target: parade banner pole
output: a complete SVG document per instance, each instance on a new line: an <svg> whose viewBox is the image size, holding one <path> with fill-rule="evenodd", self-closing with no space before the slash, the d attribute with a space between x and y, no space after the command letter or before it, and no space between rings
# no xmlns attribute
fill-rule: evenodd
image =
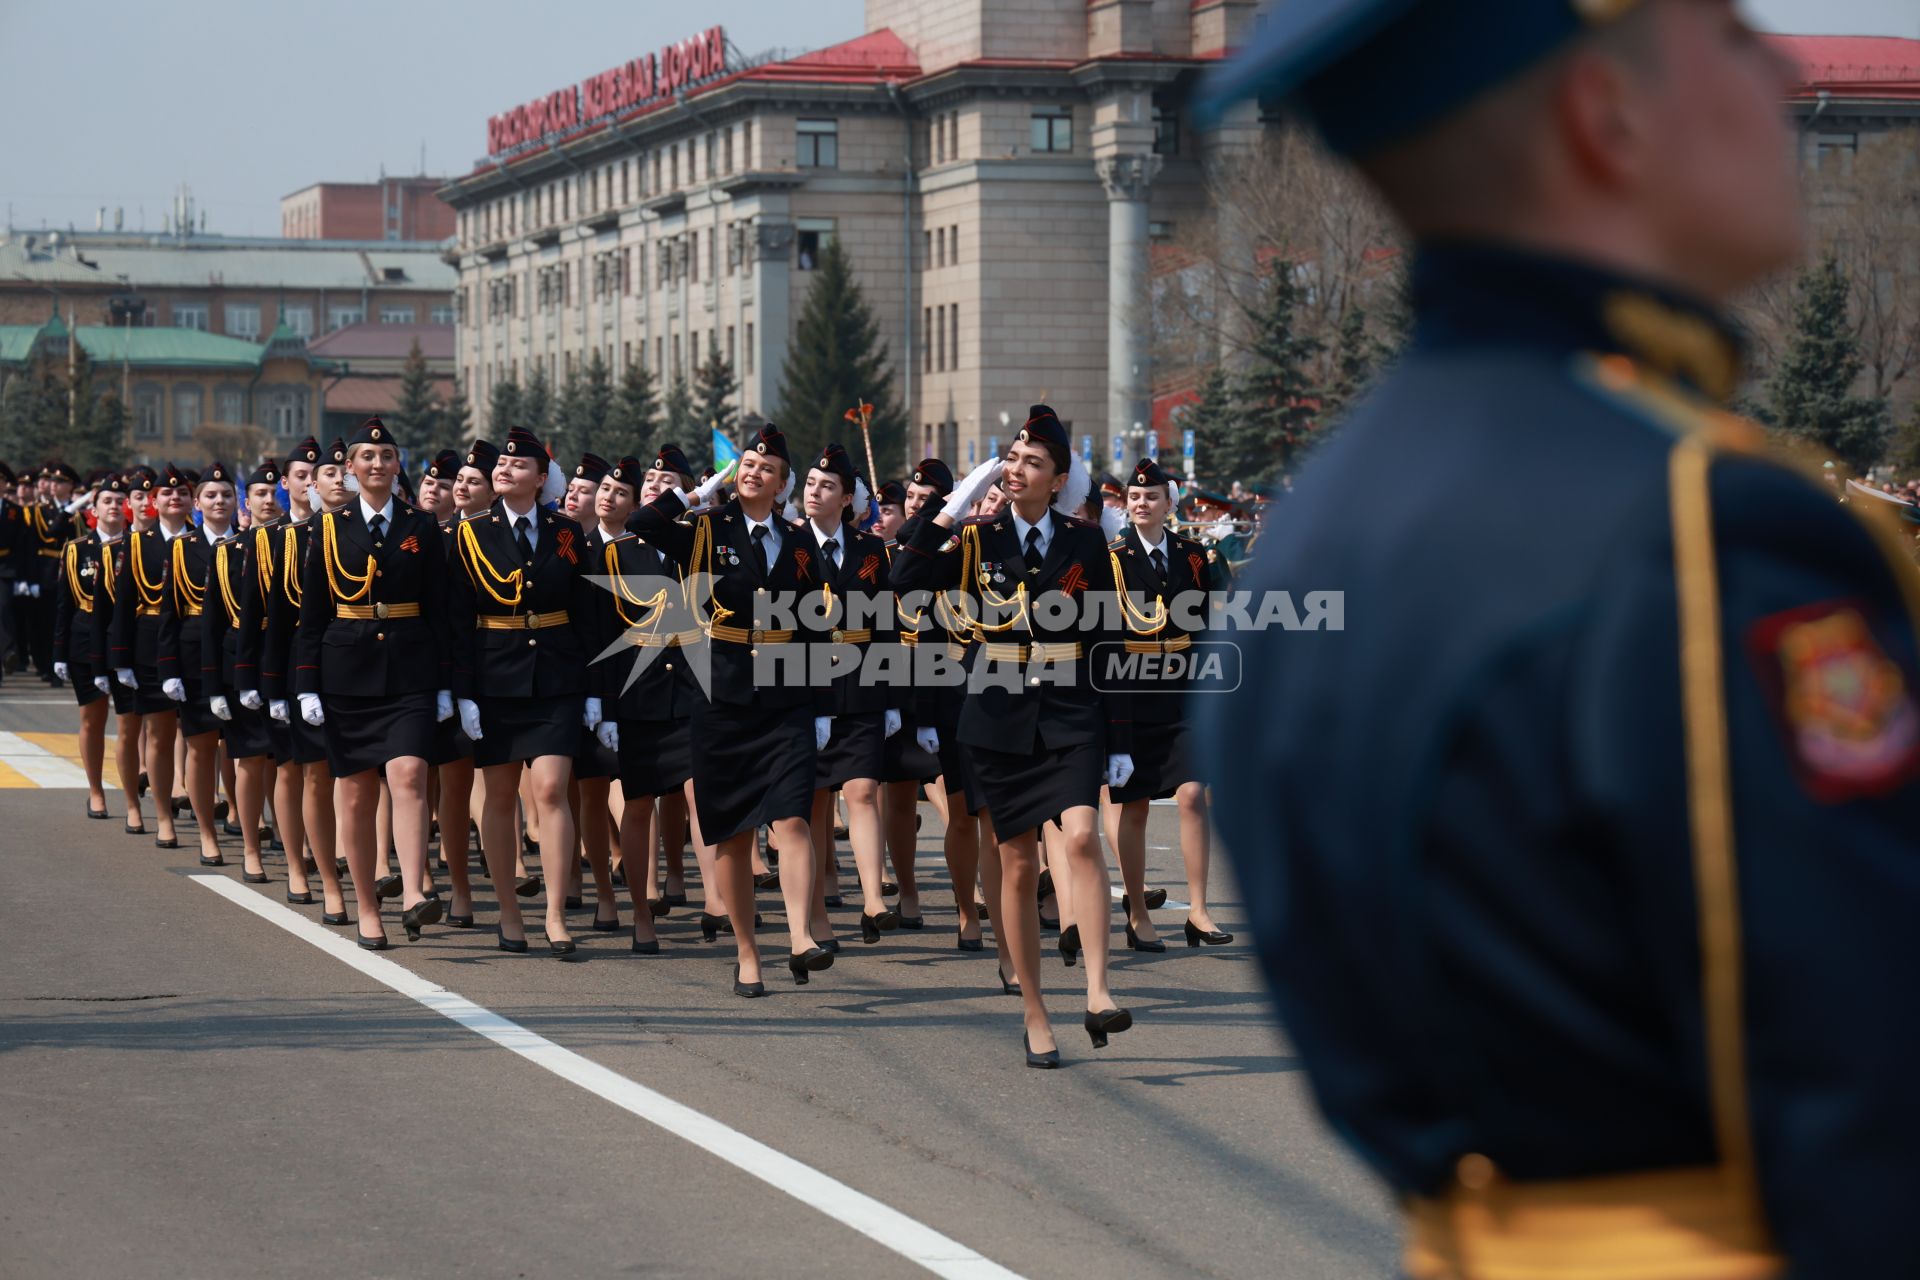
<svg viewBox="0 0 1920 1280"><path fill-rule="evenodd" d="M871 403L861 400L854 408L847 411L843 416L847 421L857 423L862 433L868 467L868 479L870 488L877 493L878 480L870 436L870 422L874 407Z"/></svg>

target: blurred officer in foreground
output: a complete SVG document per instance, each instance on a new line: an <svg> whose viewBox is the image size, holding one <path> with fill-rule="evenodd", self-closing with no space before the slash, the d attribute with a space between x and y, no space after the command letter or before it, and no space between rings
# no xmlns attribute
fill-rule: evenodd
<svg viewBox="0 0 1920 1280"><path fill-rule="evenodd" d="M1792 142L1782 111L1788 70L1725 0L1301 0L1276 6L1252 47L1211 82L1214 109L1245 95L1285 99L1357 166L1412 233L1416 335L1412 350L1274 507L1249 588L1344 592L1344 628L1244 635L1245 691L1201 702L1218 814L1281 1013L1332 1123L1405 1200L1410 1276L1853 1277L1913 1274L1906 1215L1920 1194L1920 1013L1900 984L1920 969L1920 711L1915 710L1917 582L1894 541L1724 409L1740 364L1719 307L1803 251Z"/></svg>

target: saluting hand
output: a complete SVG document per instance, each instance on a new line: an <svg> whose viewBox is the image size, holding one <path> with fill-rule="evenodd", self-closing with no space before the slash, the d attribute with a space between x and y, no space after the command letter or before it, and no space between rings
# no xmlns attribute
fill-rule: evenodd
<svg viewBox="0 0 1920 1280"><path fill-rule="evenodd" d="M1001 458L995 456L976 466L952 491L939 513L949 524L965 516L970 508L1001 473L1003 462Z"/></svg>
<svg viewBox="0 0 1920 1280"><path fill-rule="evenodd" d="M320 696L314 693L301 693L297 695L302 719L311 726L322 726L325 720L324 710Z"/></svg>
<svg viewBox="0 0 1920 1280"><path fill-rule="evenodd" d="M692 491L691 499L687 504L690 508L707 505L715 494L730 478L737 468L737 461L730 461L713 475L701 483Z"/></svg>

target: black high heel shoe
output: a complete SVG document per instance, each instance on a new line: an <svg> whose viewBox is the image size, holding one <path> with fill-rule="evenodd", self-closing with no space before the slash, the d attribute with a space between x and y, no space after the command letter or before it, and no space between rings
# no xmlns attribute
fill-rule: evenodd
<svg viewBox="0 0 1920 1280"><path fill-rule="evenodd" d="M1017 996L1022 994L1022 989L1017 983L1008 979L1004 972L997 970L1002 986L1003 994L1013 995Z"/></svg>
<svg viewBox="0 0 1920 1280"><path fill-rule="evenodd" d="M584 909L584 899L583 895L568 895L564 901L564 910L579 910Z"/></svg>
<svg viewBox="0 0 1920 1280"><path fill-rule="evenodd" d="M380 878L376 881L375 886L376 897L381 900L389 900L400 897L402 893L402 884L401 877L397 872Z"/></svg>
<svg viewBox="0 0 1920 1280"><path fill-rule="evenodd" d="M1204 944L1211 946L1225 945L1233 941L1235 937L1231 933L1219 930L1203 931L1189 921L1183 926L1188 947L1194 948Z"/></svg>
<svg viewBox="0 0 1920 1280"><path fill-rule="evenodd" d="M573 956L577 951L576 943L570 939L549 939L549 945L551 953L555 958L565 959Z"/></svg>
<svg viewBox="0 0 1920 1280"><path fill-rule="evenodd" d="M103 808L96 810L89 805L86 812L87 818L97 820L104 820L111 816L107 809Z"/></svg>
<svg viewBox="0 0 1920 1280"><path fill-rule="evenodd" d="M647 909L651 918L656 919L666 918L671 914L672 906L666 899L650 899L647 904ZM683 904L685 895L681 895Z"/></svg>
<svg viewBox="0 0 1920 1280"><path fill-rule="evenodd" d="M443 914L442 901L437 897L427 897L402 913L401 922L407 934L409 941L418 941L425 926L439 922Z"/></svg>
<svg viewBox="0 0 1920 1280"><path fill-rule="evenodd" d="M728 925L728 918L723 915L712 915L703 910L700 915L699 925L703 941L710 943L715 941L720 932L726 929Z"/></svg>
<svg viewBox="0 0 1920 1280"><path fill-rule="evenodd" d="M877 944L880 940L882 932L889 932L898 928L900 921L897 913L889 909L870 916L863 912L861 916L861 930L863 942L869 945Z"/></svg>
<svg viewBox="0 0 1920 1280"><path fill-rule="evenodd" d="M310 890L296 894L290 890L286 894L287 903L297 905L313 905L315 900Z"/></svg>
<svg viewBox="0 0 1920 1280"><path fill-rule="evenodd" d="M797 985L807 985L811 972L820 972L831 968L834 962L834 953L821 945L816 945L807 951L790 956L787 965Z"/></svg>
<svg viewBox="0 0 1920 1280"><path fill-rule="evenodd" d="M684 891L677 893L666 893L660 901L669 907L687 906L687 896Z"/></svg>
<svg viewBox="0 0 1920 1280"><path fill-rule="evenodd" d="M1035 1069L1051 1070L1060 1068L1060 1055L1057 1048L1043 1053L1037 1053L1031 1048L1030 1037L1023 1031L1023 1046L1025 1053L1027 1067Z"/></svg>
<svg viewBox="0 0 1920 1280"><path fill-rule="evenodd" d="M616 909L616 915L610 920L602 920L597 913L595 918L591 923L591 930L601 932L611 932L620 931L621 923Z"/></svg>
<svg viewBox="0 0 1920 1280"><path fill-rule="evenodd" d="M524 937L520 939L509 939L503 935L498 940L498 949L509 954L526 954L530 948L528 942Z"/></svg>
<svg viewBox="0 0 1920 1280"><path fill-rule="evenodd" d="M243 874L242 878L244 882L255 884L264 884L269 882L269 876L263 871L259 873L247 872L243 870Z"/></svg>
<svg viewBox="0 0 1920 1280"><path fill-rule="evenodd" d="M1146 910L1157 910L1165 905L1168 895L1165 889L1155 888L1143 891L1143 902ZM1123 913L1130 912L1130 895L1123 894L1120 904Z"/></svg>
<svg viewBox="0 0 1920 1280"><path fill-rule="evenodd" d="M816 946L836 956L841 951L841 944L837 938L822 939L813 939Z"/></svg>
<svg viewBox="0 0 1920 1280"><path fill-rule="evenodd" d="M475 927L475 916L471 913L460 915L449 912L445 918L447 925L453 928L469 929Z"/></svg>
<svg viewBox="0 0 1920 1280"><path fill-rule="evenodd" d="M144 825L136 826L129 824L123 824L124 833L131 836L144 836L148 834L148 830Z"/></svg>
<svg viewBox="0 0 1920 1280"><path fill-rule="evenodd" d="M924 928L924 916L911 916L897 913L898 927L905 930L920 930Z"/></svg>
<svg viewBox="0 0 1920 1280"><path fill-rule="evenodd" d="M173 837L164 838L156 837L154 843L156 848L170 850L180 849L180 843L177 835ZM225 865L223 861L208 864L206 865Z"/></svg>
<svg viewBox="0 0 1920 1280"><path fill-rule="evenodd" d="M199 861L200 865L208 867L222 867L227 865L221 855L210 857L201 854ZM157 847L177 847L177 839L170 845L156 840Z"/></svg>
<svg viewBox="0 0 1920 1280"><path fill-rule="evenodd" d="M1164 953L1167 949L1167 944L1162 940L1141 941L1131 923L1127 923L1125 931L1129 948L1135 952Z"/></svg>
<svg viewBox="0 0 1920 1280"><path fill-rule="evenodd" d="M636 938L630 943L633 954L650 955L657 955L661 953L660 944L657 939L649 940L643 940Z"/></svg>
<svg viewBox="0 0 1920 1280"><path fill-rule="evenodd" d="M736 962L733 966L733 993L743 998L759 998L765 995L764 983L760 980L750 983L744 982L739 978L740 967Z"/></svg>
<svg viewBox="0 0 1920 1280"><path fill-rule="evenodd" d="M1066 967L1075 967L1081 949L1079 929L1077 925L1070 925L1061 933L1058 944L1059 953Z"/></svg>
<svg viewBox="0 0 1920 1280"><path fill-rule="evenodd" d="M962 952L979 952L983 950L983 938L968 939L961 932L957 937L957 949Z"/></svg>
<svg viewBox="0 0 1920 1280"><path fill-rule="evenodd" d="M323 912L321 919L322 923L331 926L345 926L352 923L349 913L344 908L340 913Z"/></svg>
<svg viewBox="0 0 1920 1280"><path fill-rule="evenodd" d="M1125 1009L1111 1009L1099 1013L1089 1012L1085 1015L1084 1027L1089 1035L1093 1047L1098 1049L1107 1047L1109 1033L1117 1034L1130 1028L1132 1024L1131 1012Z"/></svg>
<svg viewBox="0 0 1920 1280"><path fill-rule="evenodd" d="M361 935L357 936L357 941L360 948L373 951L383 951L391 948L387 938L383 934L377 937L371 938Z"/></svg>
<svg viewBox="0 0 1920 1280"><path fill-rule="evenodd" d="M526 877L516 884L514 892L518 897L533 897L539 893L543 884L543 879L538 873Z"/></svg>

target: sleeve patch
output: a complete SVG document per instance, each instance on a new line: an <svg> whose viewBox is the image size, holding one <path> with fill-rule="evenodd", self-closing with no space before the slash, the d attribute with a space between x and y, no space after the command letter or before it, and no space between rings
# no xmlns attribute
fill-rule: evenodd
<svg viewBox="0 0 1920 1280"><path fill-rule="evenodd" d="M1824 602L1764 617L1750 627L1746 641L1769 701L1783 729L1795 769L1811 797L1828 804L1887 793L1920 775L1920 716L1905 674L1874 637L1859 603L1845 600Z"/></svg>

